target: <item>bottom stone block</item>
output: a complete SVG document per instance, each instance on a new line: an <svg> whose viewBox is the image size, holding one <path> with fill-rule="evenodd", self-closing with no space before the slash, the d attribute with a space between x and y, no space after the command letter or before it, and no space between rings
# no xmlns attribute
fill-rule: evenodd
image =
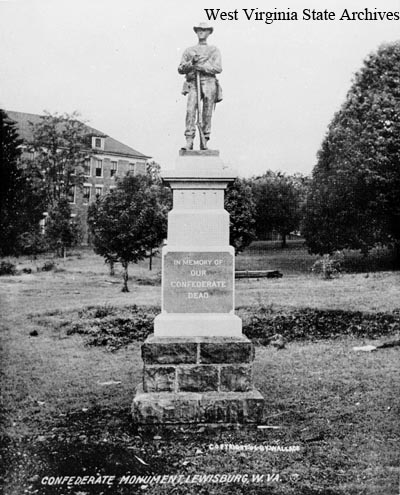
<svg viewBox="0 0 400 495"><path fill-rule="evenodd" d="M132 404L132 414L134 422L141 425L148 424L208 423L258 423L262 421L264 399L260 393L254 389L247 392L204 392L200 393L190 392L179 392L175 393L167 392L144 393L140 385Z"/></svg>

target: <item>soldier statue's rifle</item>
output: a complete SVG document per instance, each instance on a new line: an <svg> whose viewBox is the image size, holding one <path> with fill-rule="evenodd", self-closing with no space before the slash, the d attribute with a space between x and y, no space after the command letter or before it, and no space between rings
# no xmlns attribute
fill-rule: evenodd
<svg viewBox="0 0 400 495"><path fill-rule="evenodd" d="M197 103L197 121L196 123L198 128L200 140L200 149L203 150L207 149L207 143L204 135L203 128L202 118L201 103L201 92L200 77L200 73L197 69L196 72L196 81Z"/></svg>

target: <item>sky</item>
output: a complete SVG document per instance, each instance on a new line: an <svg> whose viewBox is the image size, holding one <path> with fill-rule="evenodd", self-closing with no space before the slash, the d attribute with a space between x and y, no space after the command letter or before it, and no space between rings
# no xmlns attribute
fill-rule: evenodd
<svg viewBox="0 0 400 495"><path fill-rule="evenodd" d="M316 155L332 118L344 101L355 74L361 67L365 58L383 43L400 39L400 20L339 20L345 8L349 11L400 12L400 0L240 0L8 0L0 0L0 107L9 110L41 114L45 111L67 113L77 111L87 123L156 160L165 169L173 168L180 147L184 145L185 98L181 93L183 77L176 72L184 49L198 42L192 26L200 22L208 22L206 9L234 12L237 8L237 19L209 21L215 29L208 41L219 48L222 55L223 71L219 78L225 98L216 108L209 148L220 150L221 159L244 177L261 174L268 169L290 173L310 173L316 162ZM267 12L297 13L298 20L276 21L270 24L254 19L254 13ZM304 20L303 9L334 12L335 20ZM253 10L253 18L247 20L244 9Z"/></svg>

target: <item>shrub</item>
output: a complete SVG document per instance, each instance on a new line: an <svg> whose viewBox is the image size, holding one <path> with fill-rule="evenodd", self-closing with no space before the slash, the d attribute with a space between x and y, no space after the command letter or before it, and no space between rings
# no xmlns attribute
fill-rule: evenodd
<svg viewBox="0 0 400 495"><path fill-rule="evenodd" d="M42 267L38 267L38 271L43 271L45 272L50 271L56 268L56 264L52 261L46 261L43 265Z"/></svg>
<svg viewBox="0 0 400 495"><path fill-rule="evenodd" d="M310 308L292 309L288 310L259 305L238 308L237 315L243 319L243 333L249 338L255 342L267 344L275 334L280 334L287 341L300 341L330 339L342 336L353 336L365 338L377 338L400 331L400 311L373 314L357 312L332 310L318 310ZM64 325L66 320L55 320L52 328L65 328L68 334L79 334L84 336L86 345L103 346L110 350L116 350L134 342L140 342L153 332L154 317L161 311L159 307L142 307L132 306L120 308L110 306L85 308L77 313L78 319L72 322L73 316L69 314L68 325Z"/></svg>
<svg viewBox="0 0 400 495"><path fill-rule="evenodd" d="M151 334L153 330L153 322L155 315L159 312L158 308L139 308L135 305L124 308L118 308L106 305L104 306L90 307L79 312L79 321L72 322L67 328L67 334L78 334L85 335L86 345L104 346L111 350L116 350L127 345L132 342L145 340L147 336Z"/></svg>
<svg viewBox="0 0 400 495"><path fill-rule="evenodd" d="M360 250L354 250L346 249L341 252L343 257L342 260L342 270L350 273L359 272L370 272L384 270L392 270L394 267L394 255L393 250L385 246L376 246L371 248L367 254L363 254Z"/></svg>
<svg viewBox="0 0 400 495"><path fill-rule="evenodd" d="M315 262L312 267L312 272L321 275L323 279L328 280L332 279L340 275L342 265L343 257L342 253L338 251L333 255L327 254L323 255L320 259Z"/></svg>
<svg viewBox="0 0 400 495"><path fill-rule="evenodd" d="M161 273L157 273L156 277L133 277L134 282L138 285L153 286L157 286L161 285Z"/></svg>
<svg viewBox="0 0 400 495"><path fill-rule="evenodd" d="M345 335L367 338L377 338L400 330L400 312L371 314L358 312L334 310L320 310L309 308L286 310L277 310L267 307L260 306L255 308L249 307L240 308L238 314L243 320L243 333L252 340L267 344L274 334L280 334L288 341L296 341L337 338Z"/></svg>
<svg viewBox="0 0 400 495"><path fill-rule="evenodd" d="M4 260L0 262L0 276L7 275L15 275L17 272L15 264L14 264L9 261Z"/></svg>

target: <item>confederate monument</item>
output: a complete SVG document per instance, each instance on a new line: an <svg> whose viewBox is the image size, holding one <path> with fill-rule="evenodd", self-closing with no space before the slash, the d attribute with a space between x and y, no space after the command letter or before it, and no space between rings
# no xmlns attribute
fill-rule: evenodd
<svg viewBox="0 0 400 495"><path fill-rule="evenodd" d="M185 80L181 94L187 95L186 130L185 128L186 143L185 150L193 150L193 142L195 135L195 129L197 124L199 132L201 150L207 149L207 143L210 137L212 113L216 103L222 100L222 92L215 74L221 73L222 69L220 52L216 47L207 45L207 39L214 29L205 23L200 23L193 28L198 37L198 44L187 49L183 54L181 62L178 68L178 72L185 75ZM200 106L202 100L202 111L200 111Z"/></svg>
<svg viewBox="0 0 400 495"><path fill-rule="evenodd" d="M224 209L224 190L236 177L235 172L223 165L217 150L207 150L207 142L210 134L212 109L218 98L218 86L214 75L222 71L219 50L204 43L213 29L203 23L193 27L199 38L199 44L185 51L178 71L187 75L183 91L188 95L186 122L186 147L180 150L174 169L163 173L162 178L173 189L173 209L169 212L167 244L162 251L161 313L154 320L154 333L142 345L143 379L136 391L132 406L133 419L138 424L195 423L240 423L261 421L264 403L263 397L253 386L252 366L254 357L254 346L242 333L242 320L235 314L234 291L234 249L229 244L229 214ZM200 139L200 150L193 150L196 118Z"/></svg>

